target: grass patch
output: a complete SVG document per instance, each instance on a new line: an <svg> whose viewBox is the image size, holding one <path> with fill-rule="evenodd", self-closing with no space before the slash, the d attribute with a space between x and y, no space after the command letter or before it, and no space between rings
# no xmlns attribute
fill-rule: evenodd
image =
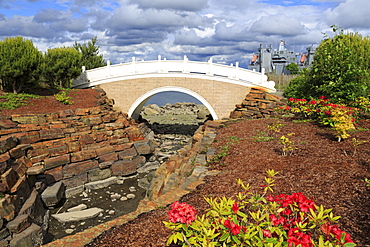
<svg viewBox="0 0 370 247"><path fill-rule="evenodd" d="M368 128L356 127L356 129L351 129L347 131L352 132L366 131L370 131L370 129Z"/></svg>
<svg viewBox="0 0 370 247"><path fill-rule="evenodd" d="M21 93L17 94L11 93L6 93L2 95L0 95L0 110L5 109L15 109L23 105L27 105L29 100L32 99L37 99L41 97L36 95L31 94Z"/></svg>
<svg viewBox="0 0 370 247"><path fill-rule="evenodd" d="M255 142L266 142L272 140L276 139L275 138L271 136L270 136L264 131L258 131L257 129L256 133L257 132L256 136L253 136L253 137L255 140Z"/></svg>
<svg viewBox="0 0 370 247"><path fill-rule="evenodd" d="M305 123L313 121L313 119L300 119L298 120L294 120L291 122L296 123Z"/></svg>

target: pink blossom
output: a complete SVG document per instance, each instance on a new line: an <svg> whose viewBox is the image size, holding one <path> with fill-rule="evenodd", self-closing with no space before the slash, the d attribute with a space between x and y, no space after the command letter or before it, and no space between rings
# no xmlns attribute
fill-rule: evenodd
<svg viewBox="0 0 370 247"><path fill-rule="evenodd" d="M197 212L196 211L193 207L185 203L180 203L177 201L176 201L171 205L172 209L172 210L169 211L168 214L169 217L171 222L176 223L176 222L185 223L188 225L193 221L196 219Z"/></svg>

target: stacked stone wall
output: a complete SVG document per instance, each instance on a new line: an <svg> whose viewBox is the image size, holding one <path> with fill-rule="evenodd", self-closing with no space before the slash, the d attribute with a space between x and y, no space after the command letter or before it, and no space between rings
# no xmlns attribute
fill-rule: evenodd
<svg viewBox="0 0 370 247"><path fill-rule="evenodd" d="M44 190L57 182L62 182L68 196L83 191L85 183L93 182L115 176L125 176L135 173L137 168L144 164L147 156L154 152L154 147L150 140L145 140L137 125L125 115L112 109L112 101L108 99L103 91L97 89L100 93L99 106L84 109L68 110L47 114L15 115L0 118L0 246L38 246L47 228L48 206L41 199L41 194Z"/></svg>
<svg viewBox="0 0 370 247"><path fill-rule="evenodd" d="M248 118L252 119L272 117L276 114L275 109L286 104L283 98L277 95L271 94L259 89L252 88L240 105L238 103L235 110L230 113L230 118Z"/></svg>
<svg viewBox="0 0 370 247"><path fill-rule="evenodd" d="M216 137L217 129L223 126L223 120L218 120L216 121L207 121L204 125L199 127L192 137L192 142L180 150L177 155L173 155L156 170L151 186L148 192L148 199L160 204L164 202L172 202L181 196L188 193L196 188L198 185L203 183L203 178L208 175L213 175L218 172L212 171L208 171L207 166L207 162L210 162L215 156L216 149L210 147Z"/></svg>

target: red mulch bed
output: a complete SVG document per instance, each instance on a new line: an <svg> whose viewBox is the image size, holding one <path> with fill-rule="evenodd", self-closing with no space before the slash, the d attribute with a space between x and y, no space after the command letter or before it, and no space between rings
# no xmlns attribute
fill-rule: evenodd
<svg viewBox="0 0 370 247"><path fill-rule="evenodd" d="M65 105L55 99L52 92L48 90L39 90L33 93L41 97L38 99L30 99L27 105L24 105L12 110L8 109L0 109L0 116L7 116L19 114L44 114L57 112L63 110L69 110L67 109L75 110L79 108L86 108L98 106L97 102L99 94L95 89L74 89L69 92L68 96L72 97L74 103L71 105ZM0 95L4 93L3 91L0 91Z"/></svg>
<svg viewBox="0 0 370 247"><path fill-rule="evenodd" d="M276 178L275 194L284 193L302 192L317 203L333 209L334 214L342 216L339 222L339 226L350 234L358 246L370 246L370 188L362 181L365 177L370 178L370 121L360 121L357 125L361 130L350 132L351 138L338 143L329 128L318 126L313 122L303 123L294 123L292 118L284 118L279 121L285 124L278 136L290 133L295 133L290 139L295 142L297 148L292 156L281 156L281 147L278 140L256 142L255 138L260 131L267 131L267 125L273 123L274 119L248 120L228 123L226 127L219 130L214 147L220 147L229 141L229 137L236 136L241 140L231 147L227 156L219 163L212 164L210 168L222 171L219 175L206 178L206 183L198 186L197 190L183 197L180 201L190 203L202 214L207 207L204 196L234 196L238 190L236 179L238 178L259 188L267 169L273 169L280 172ZM169 207L147 213L128 223L108 230L87 246L91 247L118 246L166 246L166 241L172 232L163 226L162 221L168 221L167 214ZM39 99L31 99L29 104L13 110L0 110L0 116L7 116L15 114L50 113L62 110L84 108L97 106L98 92L93 89L77 89L70 93L74 101L74 105L64 105L58 101L50 94ZM352 137L369 141L359 146L357 150L357 154L353 155Z"/></svg>
<svg viewBox="0 0 370 247"><path fill-rule="evenodd" d="M370 121L361 121L356 125L363 130L350 132L351 137L339 143L329 128L318 126L314 122L302 123L294 123L292 118L283 118L279 121L284 124L277 136L290 133L295 133L290 139L295 143L297 148L292 156L281 156L281 146L278 140L256 142L257 131L267 131L267 125L273 123L274 119L248 120L231 123L218 131L217 140L212 146L219 147L229 141L228 137L236 136L241 140L232 146L221 162L211 165L211 169L216 169L222 171L219 175L206 178L206 183L198 186L197 190L183 197L181 201L194 206L201 214L207 206L203 196L235 196L238 190L236 179L240 178L258 189L262 183L267 169L273 169L280 172L276 178L275 194L301 192L319 205L323 205L327 208L333 208L333 214L343 216L339 221L340 228L350 233L354 241L360 246L370 246L370 189L363 181L365 177L370 178L370 141L358 146L357 153L353 155L354 150L351 138L355 137L359 140L370 140ZM149 212L126 224L110 229L85 246L91 247L130 246L166 246L166 241L171 232L163 226L162 221L168 221L167 213L170 207Z"/></svg>

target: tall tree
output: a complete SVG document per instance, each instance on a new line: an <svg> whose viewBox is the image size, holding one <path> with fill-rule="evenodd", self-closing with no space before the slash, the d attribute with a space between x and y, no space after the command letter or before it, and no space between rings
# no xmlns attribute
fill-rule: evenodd
<svg viewBox="0 0 370 247"><path fill-rule="evenodd" d="M63 47L59 48L48 49L47 53L44 54L44 76L50 85L62 88L70 88L72 79L76 78L80 75L81 71L80 62L81 64L81 54L77 50L72 47Z"/></svg>
<svg viewBox="0 0 370 247"><path fill-rule="evenodd" d="M358 97L367 97L370 93L370 37L364 37L357 33L345 33L334 26L333 30L337 34L332 38L326 37L317 48L314 60L310 72L300 78L292 80L284 95L288 97L295 97L302 94L308 97L317 97L322 95L327 96L333 101L342 102L352 102L356 101Z"/></svg>
<svg viewBox="0 0 370 247"><path fill-rule="evenodd" d="M21 37L10 37L0 42L0 78L2 82L5 89L10 90L14 93L19 93L25 85L32 85L36 84L40 74L40 68L42 56L42 53L36 48L31 40L28 40Z"/></svg>
<svg viewBox="0 0 370 247"><path fill-rule="evenodd" d="M73 47L82 54L81 65L81 66L85 66L86 69L91 69L101 67L106 65L106 61L103 59L103 55L99 55L99 48L101 47L96 45L97 39L97 37L95 37L90 41L88 43L80 44L76 42L75 43Z"/></svg>
<svg viewBox="0 0 370 247"><path fill-rule="evenodd" d="M349 33L345 34L341 30L335 37L325 39L317 49L309 80L312 91L317 95L327 95L338 101L354 101L361 96L367 97L370 92L370 37L363 37L357 33Z"/></svg>

